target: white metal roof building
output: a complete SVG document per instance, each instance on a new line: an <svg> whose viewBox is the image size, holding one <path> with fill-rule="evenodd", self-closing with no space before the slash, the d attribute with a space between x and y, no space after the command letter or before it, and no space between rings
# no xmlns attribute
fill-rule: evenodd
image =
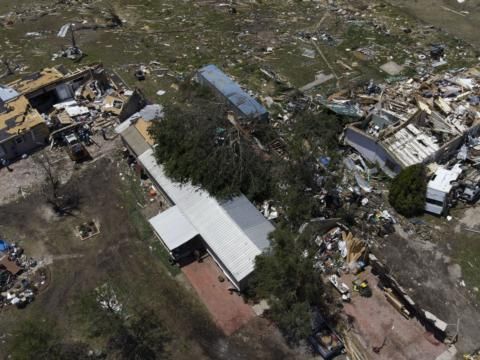
<svg viewBox="0 0 480 360"><path fill-rule="evenodd" d="M443 167L438 168L430 181L428 182L427 187L425 210L435 214L442 215L447 209L449 195L453 187L452 183L458 179L462 171L460 164L456 164L453 168L449 170Z"/></svg>
<svg viewBox="0 0 480 360"><path fill-rule="evenodd" d="M189 241L199 234L197 231L177 206L173 206L160 213L149 220L152 227L168 249L176 249Z"/></svg>
<svg viewBox="0 0 480 360"><path fill-rule="evenodd" d="M238 289L242 288L246 279L254 270L254 261L256 256L269 246L268 234L274 230L273 226L254 206L243 194L226 202L221 202L212 197L208 193L189 184L183 184L176 183L166 176L161 165L156 162L153 149L149 149L138 157L139 161L150 176L170 199L175 206L151 219L150 222L170 251L176 246L182 245L198 233L204 241L208 251L219 265L229 279Z"/></svg>

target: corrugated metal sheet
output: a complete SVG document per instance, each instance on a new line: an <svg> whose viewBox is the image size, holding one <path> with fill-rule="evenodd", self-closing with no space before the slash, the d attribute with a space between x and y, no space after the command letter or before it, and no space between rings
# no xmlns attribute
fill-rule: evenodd
<svg viewBox="0 0 480 360"><path fill-rule="evenodd" d="M235 82L214 65L208 65L199 70L199 76L202 80L207 82L219 92L246 117L253 118L268 116L268 112L265 108L249 95Z"/></svg>
<svg viewBox="0 0 480 360"><path fill-rule="evenodd" d="M254 260L269 244L268 235L274 228L252 204L242 195L228 201L220 203L206 192L188 184L182 185L174 182L165 175L162 166L157 164L152 148L141 155L137 158L145 168L190 222L234 278L238 285L242 279L246 278L254 269Z"/></svg>
<svg viewBox="0 0 480 360"><path fill-rule="evenodd" d="M151 225L155 231L161 238L170 251L175 249L184 244L198 235L197 231L189 221L183 214L177 206L173 206L157 215L149 220Z"/></svg>
<svg viewBox="0 0 480 360"><path fill-rule="evenodd" d="M150 145L146 142L144 137L140 133L135 126L129 126L120 133L121 136L135 154L137 156L141 154L150 149Z"/></svg>
<svg viewBox="0 0 480 360"><path fill-rule="evenodd" d="M17 92L17 91L12 88L6 86L0 85L0 98L3 102L7 102L19 96L21 95Z"/></svg>

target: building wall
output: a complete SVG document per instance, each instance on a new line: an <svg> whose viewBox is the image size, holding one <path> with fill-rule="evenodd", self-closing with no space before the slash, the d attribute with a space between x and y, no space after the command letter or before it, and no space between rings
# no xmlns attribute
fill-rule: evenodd
<svg viewBox="0 0 480 360"><path fill-rule="evenodd" d="M44 123L42 123L35 126L35 127L24 133L20 134L1 143L0 146L3 151L0 151L0 155L4 156L7 160L12 160L23 155L31 152L37 148L45 146L49 135L49 131L47 125Z"/></svg>
<svg viewBox="0 0 480 360"><path fill-rule="evenodd" d="M356 150L370 162L378 164L386 174L393 177L401 171L401 165L378 143L377 139L371 137L361 131L348 126L345 132L345 142Z"/></svg>
<svg viewBox="0 0 480 360"><path fill-rule="evenodd" d="M147 105L146 99L143 93L139 89L135 89L133 93L126 102L125 102L119 115L120 122L124 121L134 114L139 111Z"/></svg>

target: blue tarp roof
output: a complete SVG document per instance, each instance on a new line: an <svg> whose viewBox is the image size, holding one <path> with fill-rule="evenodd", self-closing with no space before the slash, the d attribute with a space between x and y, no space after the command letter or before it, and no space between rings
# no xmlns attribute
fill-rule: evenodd
<svg viewBox="0 0 480 360"><path fill-rule="evenodd" d="M10 244L4 240L0 240L0 252L6 251L10 248Z"/></svg>
<svg viewBox="0 0 480 360"><path fill-rule="evenodd" d="M214 65L208 65L199 70L201 77L213 86L235 106L237 107L239 111L247 117L256 117L264 115L268 113L264 107L244 91L240 86Z"/></svg>

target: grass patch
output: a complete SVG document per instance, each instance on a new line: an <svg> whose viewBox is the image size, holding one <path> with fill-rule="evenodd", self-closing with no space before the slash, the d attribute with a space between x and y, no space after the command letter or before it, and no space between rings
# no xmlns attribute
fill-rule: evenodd
<svg viewBox="0 0 480 360"><path fill-rule="evenodd" d="M462 275L467 287L471 289L475 287L480 289L480 235L461 234L456 236L454 242L452 242L455 251L454 260L462 267ZM474 292L478 301L480 301L480 292Z"/></svg>
<svg viewBox="0 0 480 360"><path fill-rule="evenodd" d="M153 231L149 223L143 214L140 206L145 205L145 196L139 185L138 179L130 170L126 170L124 179L122 183L122 192L123 202L129 215L130 221L136 232L139 239L148 244L153 254L160 259L160 260L170 273L173 277L181 272L178 267L172 265L169 261L170 257L165 248L160 243Z"/></svg>

